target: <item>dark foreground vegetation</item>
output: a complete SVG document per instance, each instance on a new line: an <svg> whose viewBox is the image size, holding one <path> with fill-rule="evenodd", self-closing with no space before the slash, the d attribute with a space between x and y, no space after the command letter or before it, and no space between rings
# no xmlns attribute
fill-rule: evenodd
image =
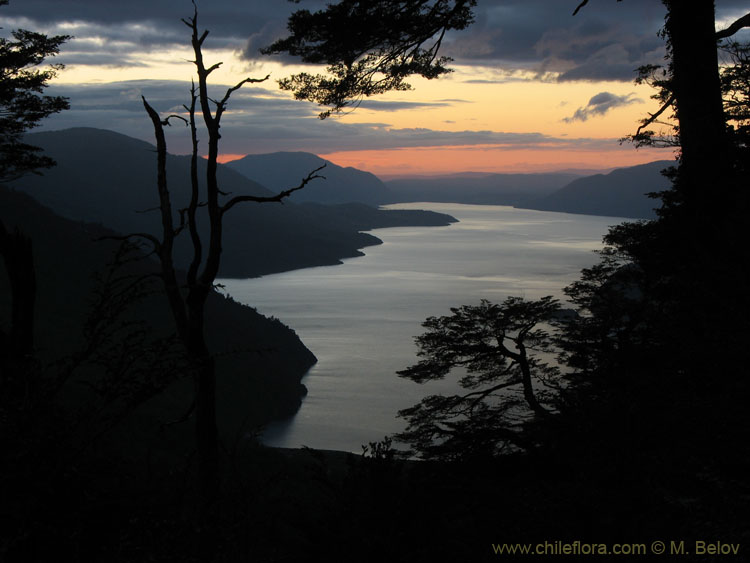
<svg viewBox="0 0 750 563"><path fill-rule="evenodd" d="M750 466L747 363L750 251L744 243L750 180L747 119L747 49L736 46L731 72L718 75L712 2L665 2L669 63L662 74L645 68L642 76L654 78L666 110L675 111L681 154L656 220L624 224L610 230L600 262L566 290L576 312L562 314L550 300L531 304L513 299L481 309L457 308L454 317L427 320L420 363L401 372L416 381L445 376L458 364L468 369L466 402L439 396L404 412L410 429L401 437L423 461L399 459L389 439L369 445L362 456L331 452L271 450L252 438L253 419L275 391L258 391L250 410L224 408L231 399L242 402L243 377L223 379L221 345L229 345L234 327L254 336L252 343L238 343L272 370L312 360L282 326L276 333L244 331L251 313L231 307L208 290L205 312L208 327L214 311L224 308L218 340L206 342L217 365L219 432L214 471L207 474L188 424L196 359L168 326L170 317L159 284L150 287L138 249L115 240L92 246L80 233L102 228L83 224L78 232L38 208L24 196L3 192L20 222L1 217L0 246L9 281L4 292L0 338L0 440L0 555L4 561L494 561L497 546L521 544L629 544L642 560L746 560L750 551ZM428 17L421 44L444 28L461 29L469 24L473 2L441 2L425 15L422 3L355 2L363 11L353 13L388 48L394 47L392 29L368 25L369 8L398 8L412 34ZM403 71L439 75L445 62L415 49L413 65L385 69L398 87ZM43 317L48 298L67 304L89 295L88 316ZM106 252L115 267L102 269L87 288L86 255ZM563 370L546 369L530 358L535 347L559 352ZM507 385L519 395L510 409L491 399L494 387ZM268 357L285 337L300 359ZM38 297L39 326L20 314ZM337 98L315 98L340 109L351 92L336 90ZM646 129L656 118L648 118L635 141L658 142ZM364 68L337 66L347 86L358 83L346 72ZM543 396L530 378L538 375L551 389ZM54 341L49 330L68 334L69 340ZM292 32L305 35L304 14ZM54 43L40 49L50 56L58 46ZM547 321L557 332L536 331ZM162 394L172 384L183 391Z"/></svg>

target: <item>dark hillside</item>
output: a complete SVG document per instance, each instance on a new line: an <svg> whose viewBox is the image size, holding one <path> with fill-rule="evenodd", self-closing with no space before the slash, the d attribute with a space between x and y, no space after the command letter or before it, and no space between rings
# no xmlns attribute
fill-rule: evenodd
<svg viewBox="0 0 750 563"><path fill-rule="evenodd" d="M93 242L97 238L115 233L96 224L77 222L61 218L26 195L0 186L0 207L7 228L17 227L32 238L38 283L36 318L36 345L40 358L46 363L68 356L83 346L82 325L91 307L95 272L103 272L118 243L108 240ZM299 380L316 359L299 340L295 333L277 320L267 319L251 308L214 294L209 301L207 315L209 344L220 358L220 407L223 429L233 436L238 424L251 414L247 422L249 428L295 411L303 392ZM192 382L179 382L141 408L142 421L137 425L153 425L180 417L189 404ZM146 320L156 335L167 335L173 332L173 322L162 294L157 293L136 304L128 314L130 318ZM7 277L4 272L0 279L0 322L8 323L10 301ZM139 274L157 269L155 263L145 259L125 267L123 274ZM158 281L153 287L158 291Z"/></svg>
<svg viewBox="0 0 750 563"><path fill-rule="evenodd" d="M28 135L29 142L42 147L59 165L40 176L27 176L13 184L64 217L101 224L120 232L158 232L160 225L159 213L154 209L158 201L155 184L156 168L153 145L107 130L79 128ZM225 233L220 276L243 278L307 267L337 264L341 259L361 255L360 248L380 243L376 237L359 232L386 225L374 218L379 212L373 208L368 214L352 213L346 206L336 207L336 212L315 207L299 206L293 202L312 185L327 180L315 180L283 204L247 204L236 207L225 217ZM189 199L189 157L168 155L167 175L174 208L185 207ZM220 166L218 177L222 191L233 194L270 195L269 190L225 166ZM387 219L388 225L430 224L445 225L452 218L432 212L401 212L399 222ZM176 259L178 264L187 264L191 253L188 236L177 240ZM274 190L295 186L313 168L304 168L303 172ZM208 220L199 218L204 228Z"/></svg>
<svg viewBox="0 0 750 563"><path fill-rule="evenodd" d="M606 174L598 174L574 180L564 187L546 196L520 206L537 210L620 217L651 219L657 217L653 209L660 205L660 201L647 197L647 193L665 191L670 185L669 179L660 174L662 170L674 165L673 161L656 161L648 164L618 169Z"/></svg>

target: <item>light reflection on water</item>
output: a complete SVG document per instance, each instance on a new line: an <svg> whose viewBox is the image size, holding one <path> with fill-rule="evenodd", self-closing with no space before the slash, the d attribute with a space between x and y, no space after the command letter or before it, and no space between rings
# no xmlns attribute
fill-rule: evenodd
<svg viewBox="0 0 750 563"><path fill-rule="evenodd" d="M592 251L601 248L601 239L609 227L624 219L523 210L502 206L483 206L435 203L389 205L396 209L429 209L454 215L461 222L445 227L412 227L383 229L372 231L384 244L364 249L365 256L345 260L343 265L305 269L248 280L220 280L230 295L268 315L273 315L294 329L319 360L303 380L309 391L298 414L292 420L271 424L263 436L268 445L287 447L310 447L361 452L361 445L403 429L403 422L395 416L398 410L413 405L426 395L453 390L453 380L420 385L394 375L416 361L413 337L421 332L421 323L427 316L448 314L450 307L478 302L482 298L499 301L513 294L531 299L550 294L562 297L561 288L575 280L581 268L592 265L596 259Z"/></svg>

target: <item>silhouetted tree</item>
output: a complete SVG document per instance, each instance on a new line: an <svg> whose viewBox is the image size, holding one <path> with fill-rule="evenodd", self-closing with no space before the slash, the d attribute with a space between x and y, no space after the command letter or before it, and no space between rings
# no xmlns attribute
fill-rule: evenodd
<svg viewBox="0 0 750 563"><path fill-rule="evenodd" d="M747 138L750 133L750 44L730 41L722 48L729 58L729 63L721 69L721 75L722 89L724 93L724 107L726 119L732 124L736 134L741 136L744 148L748 146Z"/></svg>
<svg viewBox="0 0 750 563"><path fill-rule="evenodd" d="M719 44L719 50L725 53L724 59L718 67L722 100L724 108L722 119L726 124L729 136L726 158L742 159L741 155L736 153L747 147L748 123L750 116L750 102L747 98L750 94L750 63L747 44L728 39ZM646 65L639 68L639 75L635 83L646 83L657 91L652 97L660 102L660 108L654 113L644 119L634 135L630 135L626 139L634 142L636 146L680 146L679 122L666 122L659 119L666 113L676 119L677 96L674 91L672 65L667 65ZM658 133L648 127L655 123L665 125L666 129ZM730 37L731 26L727 30L718 32L715 37Z"/></svg>
<svg viewBox="0 0 750 563"><path fill-rule="evenodd" d="M589 327L599 324L601 334L627 334L623 341L640 342L638 358L655 355L652 365L664 365L663 359L670 358L672 365L664 374L680 369L695 374L717 364L715 357L705 352L709 346L723 347L742 338L742 311L747 301L743 272L749 267L750 256L744 244L733 248L725 242L743 236L745 218L749 208L747 142L742 130L742 102L748 98L747 82L743 80L742 50L735 49L735 65L720 69L717 53L719 41L730 38L739 30L750 25L750 14L744 15L724 30L716 31L713 0L690 3L665 0L666 16L663 34L667 42L667 66L642 68L640 77L658 88L656 97L663 103L659 110L643 121L634 138L638 142L649 142L654 133L646 129L666 111L672 111L677 121L675 131L680 150L678 167L667 173L674 180L672 189L658 194L665 204L654 223L628 223L611 229L605 240L611 249L598 269L585 271L582 281L569 289L582 307L590 311ZM622 299L614 287L624 288L639 299ZM615 353L594 354L593 349L588 352L614 363ZM616 363L628 365L627 354L621 354ZM620 268L610 268L616 255ZM641 334L636 339L633 327ZM614 277L609 281L603 271ZM601 304L607 303L611 314Z"/></svg>
<svg viewBox="0 0 750 563"><path fill-rule="evenodd" d="M728 38L744 27L750 25L750 14L745 15L723 30L715 31L715 10L713 0L702 0L688 5L684 2L663 0L667 11L663 33L667 43L668 64L666 68L648 67L641 69L641 80L651 80L659 89L657 97L662 103L660 109L643 121L634 138L638 142L648 141L654 133L645 129L667 110L672 109L676 118L680 152L679 180L676 184L677 196L690 207L690 220L702 223L706 229L722 211L716 207L718 202L723 208L727 198L737 203L737 187L732 180L737 156L729 132L724 107L722 82L717 52L719 40ZM661 75L653 81L656 72Z"/></svg>
<svg viewBox="0 0 750 563"><path fill-rule="evenodd" d="M483 299L479 305L451 308L451 316L429 317L422 325L427 331L415 339L421 359L417 364L398 372L400 376L422 383L443 378L455 370L462 374L458 382L468 393L448 396L434 395L426 397L416 406L400 411L398 415L408 420L408 428L396 438L410 444L424 457L451 458L476 455L495 455L510 445L524 448L529 446L522 429L530 410L537 416L546 416L550 412L542 404L547 394L536 389L534 384L555 387L558 371L531 353L552 353L554 339L542 325L552 322L560 309L557 301L548 296L534 302L511 296L498 305Z"/></svg>
<svg viewBox="0 0 750 563"><path fill-rule="evenodd" d="M476 5L476 0L421 0L415 1L393 0L343 0L320 11L299 10L289 18L288 27L291 35L261 50L265 54L290 53L308 63L327 65L328 75L297 74L280 81L281 88L293 92L296 99L312 101L329 108L319 115L324 118L353 104L358 104L363 98L393 90L407 90L411 87L404 80L412 74L431 79L450 72L446 65L451 59L438 54L446 31L464 29L473 22L472 8Z"/></svg>
<svg viewBox="0 0 750 563"><path fill-rule="evenodd" d="M12 31L12 39L0 38L0 181L8 181L19 177L26 173L53 166L52 158L39 154L42 149L23 143L23 135L46 117L70 107L65 97L41 95L48 83L63 67L59 64L50 66L46 69L39 68L45 59L58 53L60 46L71 37L64 35L50 37L40 33L21 29ZM8 4L8 0L0 0L0 7Z"/></svg>
<svg viewBox="0 0 750 563"><path fill-rule="evenodd" d="M144 238L152 244L161 265L161 276L178 335L185 348L192 368L195 384L194 404L198 474L199 512L203 525L219 489L219 450L216 420L216 379L214 358L206 345L204 311L207 298L213 290L221 259L224 215L236 205L245 202L280 202L315 178L322 167L311 172L297 186L272 196L235 195L222 202L220 198L228 195L221 191L217 179L217 162L221 120L232 94L245 84L266 80L246 78L227 90L222 99L214 100L208 95L208 76L222 64L205 65L202 50L209 31L199 33L197 8L193 16L183 21L190 29L198 81L191 89L191 104L185 107L190 119L175 115L162 119L143 97L144 106L153 123L157 149L157 186L162 226L161 238L148 234L137 233L127 236ZM167 151L164 128L172 118L184 119L190 127L193 149L191 163L191 199L187 208L177 210L176 217L167 183L166 164ZM193 256L184 282L180 279L172 255L175 237L186 228L189 232L193 248ZM198 178L198 147L196 110L200 111L208 137L205 202L201 200ZM209 228L207 245L199 237L197 210L203 207L207 209Z"/></svg>
<svg viewBox="0 0 750 563"><path fill-rule="evenodd" d="M732 261L742 262L738 272L746 269L746 251L737 254L725 241L735 239L748 206L746 154L737 150L741 140L730 135L723 107L716 43L750 24L750 13L740 18L723 31L715 31L713 0L694 2L662 0L667 13L663 35L667 42L668 65L661 76L653 74L654 67L646 68L641 78L656 78L662 107L643 122L636 136L647 135L646 128L670 108L674 108L681 151L679 169L671 172L675 188L661 195L667 204L664 220L656 225L632 224L613 229L607 239L622 266L629 264L649 283L650 291L640 288L646 303L650 300L674 311L706 294L714 296L719 290L712 276L732 280ZM294 92L296 97L328 105L333 112L365 96L382 92L367 86L389 62L402 61L400 80L413 73L404 55L426 44L431 57L437 57L443 32L449 29L462 29L471 23L473 2L380 2L373 0L344 0L314 14L301 10L289 19L290 36L271 45L265 52L298 54L304 62L328 64L329 76L298 75L282 82L281 86ZM615 274L610 264L592 274L589 281L606 284L604 273ZM358 26L374 13L386 24ZM356 45L345 41L349 29L358 29ZM579 2L572 15L576 15L590 1ZM708 332L711 323L705 318L702 330ZM720 300L727 305L734 300L727 295ZM742 88L740 77L730 82ZM738 278L732 287L743 287ZM667 323L662 314L661 327Z"/></svg>
<svg viewBox="0 0 750 563"><path fill-rule="evenodd" d="M104 538L97 536L97 526L127 494L120 488L133 476L133 458L124 452L130 445L118 441L116 451L106 436L133 414L134 410L184 376L187 368L184 351L174 335L159 336L149 324L133 316L134 307L142 309L148 305L143 301L154 293L153 275L144 272L142 251L125 242L113 253L112 260L95 273L87 311L82 311L82 333L64 357L50 361L40 361L30 355L15 360L10 373L3 371L0 388L0 440L4 453L0 462L0 524L0 553L4 561L37 561L53 559L87 558L79 553L98 551ZM59 284L69 290L70 280L58 280ZM101 485L111 478L118 486ZM45 342L38 355L43 358ZM77 266L87 268L85 260Z"/></svg>
<svg viewBox="0 0 750 563"><path fill-rule="evenodd" d="M35 126L44 118L69 107L64 97L40 95L62 65L53 65L45 71L39 68L46 58L55 55L69 36L50 36L26 30L13 30L12 39L0 38L0 182L18 178L24 174L53 166L55 162L50 158L39 154L41 149L24 143L22 139L25 132ZM34 308L36 297L36 281L31 240L17 229L9 233L0 217L0 253L10 281L12 309L9 333L0 333L0 380L12 375L18 380L30 375L24 364L33 355L34 341ZM8 0L0 0L0 7L8 4Z"/></svg>
<svg viewBox="0 0 750 563"><path fill-rule="evenodd" d="M290 35L261 50L266 54L285 53L301 57L303 62L327 65L328 75L297 74L279 82L282 88L293 92L297 99L313 101L330 108L321 114L322 118L366 97L390 90L407 89L404 79L414 74L433 79L450 71L446 66L450 59L438 55L446 31L464 29L472 23L475 1L449 0L426 0L418 2L365 0L343 0L320 11L299 10L289 18L288 27ZM667 10L664 32L668 47L668 77L662 81L662 86L669 85L670 93L662 97L663 107L643 123L638 133L674 105L680 126L683 162L696 170L690 172L690 186L704 185L712 167L726 166L729 152L722 107L717 54L717 40L728 38L750 23L750 14L744 15L727 28L717 33L714 28L714 1L708 0L688 3L677 0L662 0ZM576 5L574 16L587 4L586 0ZM692 192L694 188L686 186L683 191Z"/></svg>

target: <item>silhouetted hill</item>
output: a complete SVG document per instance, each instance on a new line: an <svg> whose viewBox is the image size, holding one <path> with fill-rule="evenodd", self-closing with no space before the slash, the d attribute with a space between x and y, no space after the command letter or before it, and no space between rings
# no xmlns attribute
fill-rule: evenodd
<svg viewBox="0 0 750 563"><path fill-rule="evenodd" d="M387 181L386 185L392 194L391 203L402 202L428 201L473 204L498 205L519 205L553 192L581 175L564 172L562 173L515 174L464 174L396 179Z"/></svg>
<svg viewBox="0 0 750 563"><path fill-rule="evenodd" d="M111 131L91 128L74 128L65 130L28 134L29 142L44 149L45 153L56 160L58 165L40 175L29 175L13 183L13 187L27 192L39 201L64 217L102 224L121 233L149 230L159 223L158 211L148 211L158 205L158 195L155 188L156 170L155 148L152 144ZM167 161L168 186L172 195L171 199L174 209L186 207L190 196L190 182L189 157L169 155ZM218 177L223 191L256 195L271 195L267 189L224 167L219 167ZM202 182L205 177L205 161L199 161L199 176Z"/></svg>
<svg viewBox="0 0 750 563"><path fill-rule="evenodd" d="M569 184L556 192L519 206L532 209L594 215L650 219L656 216L654 208L658 206L658 200L647 197L646 193L663 191L669 187L670 181L659 173L663 170L674 165L674 161L657 161L647 164L617 169L607 174L599 174L574 180Z"/></svg>
<svg viewBox="0 0 750 563"><path fill-rule="evenodd" d="M348 167L344 168L323 159L313 154L302 152L276 152L276 153L248 155L241 159L229 162L227 166L249 178L273 190L278 190L295 185L312 170L326 164L326 168L320 173L326 177L326 181L312 183L296 196L294 201L323 203L327 204L356 202L377 205L394 201L388 189L381 180L371 173Z"/></svg>
<svg viewBox="0 0 750 563"><path fill-rule="evenodd" d="M100 223L120 232L157 232L161 229L155 183L156 170L154 146L105 129L77 128L66 130L31 134L27 137L31 144L41 147L59 163L41 176L28 176L13 183L13 187L26 192L61 215L71 219ZM340 259L363 254L357 249L381 243L375 236L360 232L380 226L376 209L371 213L352 212L345 206L337 207L337 214L295 204L297 197L320 180L316 180L283 204L246 204L238 206L225 216L225 232L220 276L242 278L307 267L340 263ZM169 155L167 163L168 182L174 208L186 207L189 197L189 157ZM222 191L234 194L268 195L270 191L226 166L220 166L218 175ZM443 225L452 220L449 216L430 212L402 213L400 225L423 224ZM178 264L187 264L191 254L188 237L179 237L175 252ZM296 185L311 169L305 168L287 187ZM199 175L203 179L206 165L201 159ZM205 228L207 221L204 217L200 224Z"/></svg>
<svg viewBox="0 0 750 563"><path fill-rule="evenodd" d="M210 296L206 312L208 345L217 354L219 411L221 431L234 439L241 424L246 423L248 429L296 411L304 391L299 381L316 359L293 331L277 320L265 318L255 310L214 293ZM27 195L0 185L0 216L9 229L16 227L32 239L37 278L36 345L39 357L45 365L78 351L84 345L82 326L93 301L94 273L104 271L118 243L111 240L95 240L115 233L99 225L68 220L57 215ZM134 420L126 424L124 432L135 432L140 429L158 441L160 435L153 431L162 423L180 418L191 403L193 381L183 380L172 385L164 392L140 407ZM147 321L154 335L174 334L173 322L163 293L158 292L160 282L154 281L156 292L132 307L128 314L130 318ZM10 296L7 275L0 275L0 327L8 329ZM156 271L156 265L151 259L143 259L123 267L122 274L129 275ZM186 432L186 444L191 440L192 424L183 424L179 432Z"/></svg>

